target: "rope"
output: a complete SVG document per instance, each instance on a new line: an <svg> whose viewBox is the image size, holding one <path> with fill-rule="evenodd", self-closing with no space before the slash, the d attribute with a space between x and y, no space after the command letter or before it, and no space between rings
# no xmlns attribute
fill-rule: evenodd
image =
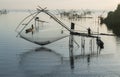
<svg viewBox="0 0 120 77"><path fill-rule="evenodd" d="M28 18L32 16L38 12L35 12L31 14L24 18L19 24L16 28L15 31L17 31L17 30L24 21Z"/></svg>
<svg viewBox="0 0 120 77"><path fill-rule="evenodd" d="M36 16L41 12L36 12L38 13L34 13L36 14L29 20L27 24L25 24L25 25L21 30L16 37L18 37L18 36L24 29ZM28 16L22 20L22 21L19 25L19 26L29 17L33 15L30 15Z"/></svg>

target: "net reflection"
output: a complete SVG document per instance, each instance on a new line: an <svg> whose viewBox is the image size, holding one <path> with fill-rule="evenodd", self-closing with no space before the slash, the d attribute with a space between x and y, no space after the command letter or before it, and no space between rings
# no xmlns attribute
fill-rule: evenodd
<svg viewBox="0 0 120 77"><path fill-rule="evenodd" d="M19 66L26 76L27 75L29 77L38 77L50 74L55 73L57 69L61 67L63 62L63 58L62 55L61 55L50 49L43 47L37 47L39 48L32 49L19 55L20 56L19 65Z"/></svg>

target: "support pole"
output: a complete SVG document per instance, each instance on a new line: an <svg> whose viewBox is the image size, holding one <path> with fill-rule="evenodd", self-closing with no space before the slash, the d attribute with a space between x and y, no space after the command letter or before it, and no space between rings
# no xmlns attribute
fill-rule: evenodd
<svg viewBox="0 0 120 77"><path fill-rule="evenodd" d="M83 57L83 37L81 37L81 54Z"/></svg>
<svg viewBox="0 0 120 77"><path fill-rule="evenodd" d="M84 56L85 54L85 37L81 37L81 55Z"/></svg>
<svg viewBox="0 0 120 77"><path fill-rule="evenodd" d="M95 39L93 37L93 54L94 52L95 48L94 50L95 44Z"/></svg>
<svg viewBox="0 0 120 77"><path fill-rule="evenodd" d="M69 44L69 51L70 63L71 69L74 69L74 60L73 47L74 49L73 42L74 38L71 32L70 31ZM71 23L71 29L74 30L74 23Z"/></svg>
<svg viewBox="0 0 120 77"><path fill-rule="evenodd" d="M93 47L92 43L92 39L90 39L90 49L89 49L91 53L92 55L93 53L92 45Z"/></svg>

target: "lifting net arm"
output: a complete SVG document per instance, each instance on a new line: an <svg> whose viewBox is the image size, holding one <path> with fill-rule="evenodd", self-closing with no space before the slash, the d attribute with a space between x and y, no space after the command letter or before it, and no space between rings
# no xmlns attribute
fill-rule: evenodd
<svg viewBox="0 0 120 77"><path fill-rule="evenodd" d="M52 17L52 19L54 19L55 21L58 22L61 26L63 26L64 28L67 29L68 31L73 32L70 28L69 28L56 17L54 15L46 10L45 10L39 7L40 9L37 9L41 11L42 11L51 17ZM42 9L42 10L40 10L40 9Z"/></svg>

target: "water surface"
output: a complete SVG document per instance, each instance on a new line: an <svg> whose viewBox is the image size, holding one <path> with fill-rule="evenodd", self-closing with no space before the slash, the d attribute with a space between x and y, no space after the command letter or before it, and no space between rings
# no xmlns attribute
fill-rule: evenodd
<svg viewBox="0 0 120 77"><path fill-rule="evenodd" d="M16 37L17 33L16 34L15 29L19 23L28 13L24 13L20 12L19 13L13 12L11 12L5 15L0 15L0 77L120 77L120 51L119 45L120 47L120 38L115 36L103 36L100 38L104 41L105 47L101 52L101 54L97 56L93 56L90 58L90 62L88 65L87 59L86 57L82 58L79 58L75 60L75 69L73 70L70 69L69 59L68 57L69 55L68 38L65 38L54 43L48 45L44 47L31 43L18 37ZM97 25L98 27L97 20L98 19L85 19L80 21L76 23L78 23L85 26L86 27L90 26L92 30L97 31ZM108 31L106 26L103 23L103 25L98 28L100 28L100 32L103 32L108 33L112 31ZM77 49L75 53L79 53L81 49ZM76 39L79 43L80 38L79 40L80 37L76 37ZM84 30L86 29L81 27L79 28L82 28ZM86 48L89 48L87 45Z"/></svg>

